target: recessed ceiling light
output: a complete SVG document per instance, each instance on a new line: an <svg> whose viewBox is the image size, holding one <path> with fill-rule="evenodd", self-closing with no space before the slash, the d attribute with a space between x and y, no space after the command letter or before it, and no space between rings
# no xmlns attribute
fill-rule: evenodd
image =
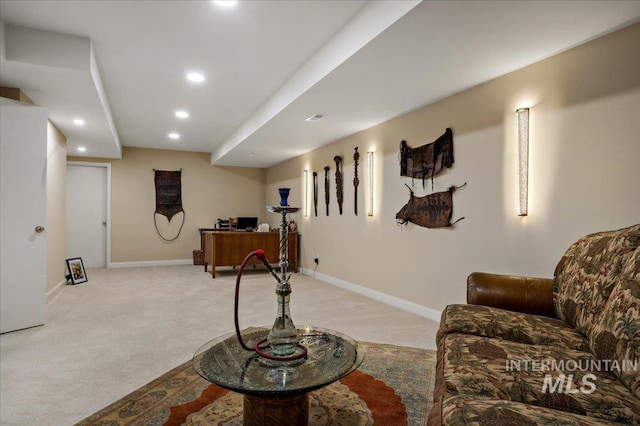
<svg viewBox="0 0 640 426"><path fill-rule="evenodd" d="M213 3L219 6L224 7L232 7L236 5L237 4L237 0L213 0Z"/></svg>
<svg viewBox="0 0 640 426"><path fill-rule="evenodd" d="M176 140L180 138L180 135L177 133L169 133L168 136L170 138Z"/></svg>
<svg viewBox="0 0 640 426"><path fill-rule="evenodd" d="M189 81L199 83L204 81L205 79L203 74L195 72L190 72L192 73L188 73L186 77Z"/></svg>
<svg viewBox="0 0 640 426"><path fill-rule="evenodd" d="M83 119L77 118L73 120L73 123L76 125L81 126L85 124L85 121Z"/></svg>
<svg viewBox="0 0 640 426"><path fill-rule="evenodd" d="M80 152L86 152L87 149L85 149L87 148L83 146L79 146L78 148L77 146L77 150Z"/></svg>
<svg viewBox="0 0 640 426"><path fill-rule="evenodd" d="M176 117L184 119L189 117L189 113L188 112L183 110L178 110L180 111L176 111L175 114Z"/></svg>
<svg viewBox="0 0 640 426"><path fill-rule="evenodd" d="M305 121L309 122L313 122L318 121L323 118L325 117L325 115L316 113L306 118Z"/></svg>

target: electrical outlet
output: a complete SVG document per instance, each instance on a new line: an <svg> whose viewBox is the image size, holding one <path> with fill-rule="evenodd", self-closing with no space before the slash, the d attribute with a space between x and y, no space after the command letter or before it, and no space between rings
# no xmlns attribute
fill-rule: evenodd
<svg viewBox="0 0 640 426"><path fill-rule="evenodd" d="M319 265L319 258L317 255L314 259L314 263L317 265Z"/></svg>

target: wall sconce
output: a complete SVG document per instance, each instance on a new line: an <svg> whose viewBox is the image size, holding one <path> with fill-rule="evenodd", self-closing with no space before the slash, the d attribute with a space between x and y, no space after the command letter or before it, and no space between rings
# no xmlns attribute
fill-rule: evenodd
<svg viewBox="0 0 640 426"><path fill-rule="evenodd" d="M307 169L304 170L303 183L304 188L303 193L303 197L304 217L308 217L309 213L308 202L308 171Z"/></svg>
<svg viewBox="0 0 640 426"><path fill-rule="evenodd" d="M528 212L528 172L529 134L529 108L521 108L516 110L518 123L518 146L519 168L519 216L527 216Z"/></svg>
<svg viewBox="0 0 640 426"><path fill-rule="evenodd" d="M368 191L368 216L373 216L373 209L374 179L374 152L370 150L367 154L368 164L368 178L369 182Z"/></svg>

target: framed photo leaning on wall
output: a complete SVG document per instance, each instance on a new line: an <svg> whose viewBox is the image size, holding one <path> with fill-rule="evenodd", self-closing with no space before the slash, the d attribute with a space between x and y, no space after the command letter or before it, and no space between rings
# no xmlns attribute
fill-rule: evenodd
<svg viewBox="0 0 640 426"><path fill-rule="evenodd" d="M69 275L67 275L67 279L70 279L73 285L83 283L88 281L85 269L83 263L82 258L73 258L69 259L66 259L66 262L69 273Z"/></svg>

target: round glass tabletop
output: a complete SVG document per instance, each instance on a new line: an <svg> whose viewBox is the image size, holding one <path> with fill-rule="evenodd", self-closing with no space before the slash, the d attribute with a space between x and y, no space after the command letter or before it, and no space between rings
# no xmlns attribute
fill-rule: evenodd
<svg viewBox="0 0 640 426"><path fill-rule="evenodd" d="M305 358L295 361L271 361L259 356L255 352L244 350L233 333L209 341L196 351L193 358L193 365L198 374L207 380L220 386L245 395L269 397L298 395L321 388L349 374L359 367L364 358L364 353L359 349L356 341L346 335L330 330L308 326L298 330L301 344L307 348L308 352ZM243 340L247 346L252 347L268 334L269 328L253 328L242 331Z"/></svg>

